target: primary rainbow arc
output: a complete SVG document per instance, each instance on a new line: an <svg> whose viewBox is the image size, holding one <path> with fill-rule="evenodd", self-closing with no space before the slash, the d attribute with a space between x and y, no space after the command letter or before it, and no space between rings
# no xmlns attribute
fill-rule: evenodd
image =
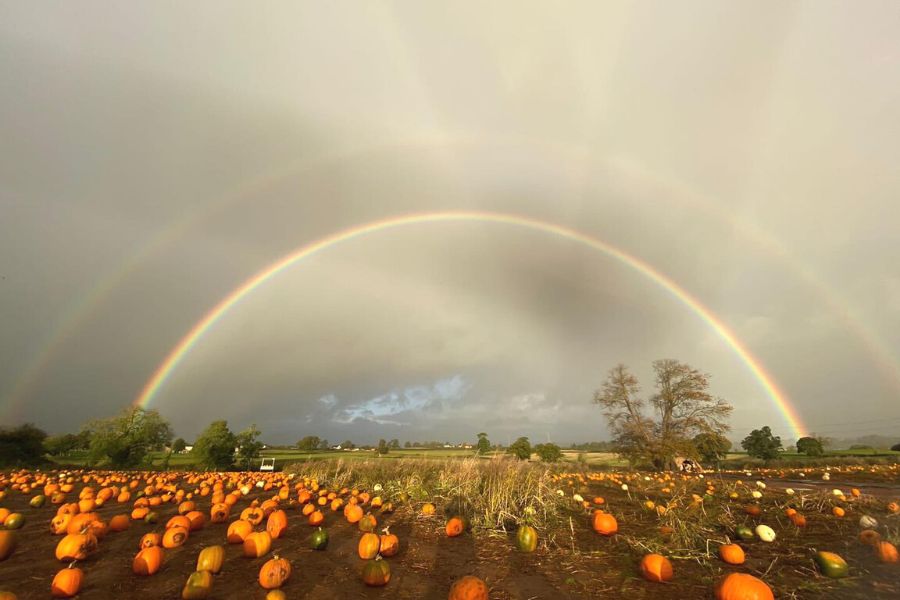
<svg viewBox="0 0 900 600"><path fill-rule="evenodd" d="M468 221L512 225L559 236L580 243L605 254L632 268L663 288L690 309L712 328L721 339L726 342L757 380L797 438L804 436L807 430L794 407L772 377L730 329L709 309L682 287L644 261L602 240L568 227L520 215L477 211L448 211L396 216L352 227L305 245L283 257L258 272L232 291L201 318L181 339L165 358L144 386L134 402L134 406L147 407L180 363L198 341L232 308L261 285L303 259L336 245L361 236L389 229L428 223Z"/></svg>

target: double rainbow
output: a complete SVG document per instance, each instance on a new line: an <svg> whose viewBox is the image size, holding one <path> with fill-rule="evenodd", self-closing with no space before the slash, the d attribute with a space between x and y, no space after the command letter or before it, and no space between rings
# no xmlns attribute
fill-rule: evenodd
<svg viewBox="0 0 900 600"><path fill-rule="evenodd" d="M800 438L808 431L797 412L773 378L727 326L708 308L675 282L645 262L606 242L571 228L520 215L477 211L447 211L397 216L364 224L341 231L303 246L276 261L255 274L220 301L197 322L168 354L144 386L134 402L136 406L147 407L186 356L208 331L236 305L255 290L293 265L304 259L341 243L373 233L403 227L430 223L451 222L476 222L509 225L554 235L573 241L600 252L635 270L663 288L703 320L734 352L758 381L793 433Z"/></svg>

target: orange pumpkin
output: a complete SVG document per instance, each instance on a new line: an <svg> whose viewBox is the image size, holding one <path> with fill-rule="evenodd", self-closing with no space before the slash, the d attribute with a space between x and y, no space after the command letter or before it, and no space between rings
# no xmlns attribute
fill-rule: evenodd
<svg viewBox="0 0 900 600"><path fill-rule="evenodd" d="M879 541L874 545L876 555L881 562L886 563L896 563L900 562L900 556L898 556L898 550L892 543L885 541Z"/></svg>
<svg viewBox="0 0 900 600"><path fill-rule="evenodd" d="M195 511L191 511L184 515L189 521L189 530L193 532L201 529L205 526L206 518L205 514L203 512L194 510Z"/></svg>
<svg viewBox="0 0 900 600"><path fill-rule="evenodd" d="M179 527L189 530L191 522L186 516L182 515L176 515L169 519L166 524L166 528Z"/></svg>
<svg viewBox="0 0 900 600"><path fill-rule="evenodd" d="M881 540L881 535L876 531L869 529L867 529L860 532L859 537L860 542L864 544L873 546Z"/></svg>
<svg viewBox="0 0 900 600"><path fill-rule="evenodd" d="M894 513L900 513L900 503L896 502L897 501L893 501L889 503L888 503L886 507L889 512Z"/></svg>
<svg viewBox="0 0 900 600"><path fill-rule="evenodd" d="M259 572L259 583L265 589L276 589L281 587L290 576L291 572L291 564L286 560L276 555L265 563L264 563Z"/></svg>
<svg viewBox="0 0 900 600"><path fill-rule="evenodd" d="M380 543L378 552L385 557L390 557L396 555L399 550L399 538L395 535L390 533L387 526L383 531L383 535L379 536Z"/></svg>
<svg viewBox="0 0 900 600"><path fill-rule="evenodd" d="M162 547L169 549L179 547L185 543L189 536L189 529L176 525L165 530L162 537Z"/></svg>
<svg viewBox="0 0 900 600"><path fill-rule="evenodd" d="M56 574L51 584L51 593L53 597L60 598L69 598L77 595L80 591L84 578L84 574L82 570L74 566L74 561L69 567L61 570Z"/></svg>
<svg viewBox="0 0 900 600"><path fill-rule="evenodd" d="M16 547L18 539L15 531L7 530L0 530L0 561L7 559L14 551Z"/></svg>
<svg viewBox="0 0 900 600"><path fill-rule="evenodd" d="M271 548L272 539L270 534L266 531L249 533L243 542L243 555L246 557L258 558L263 556L269 552Z"/></svg>
<svg viewBox="0 0 900 600"><path fill-rule="evenodd" d="M659 554L647 554L642 559L640 567L643 575L648 581L659 582L669 582L673 577L674 572L670 561L665 557Z"/></svg>
<svg viewBox="0 0 900 600"><path fill-rule="evenodd" d="M792 515L791 514L790 519L795 526L799 528L803 528L807 525L807 521L805 516L799 513L796 513Z"/></svg>
<svg viewBox="0 0 900 600"><path fill-rule="evenodd" d="M288 524L287 515L284 510L279 510L272 511L267 521L266 529L273 539L278 539L286 529Z"/></svg>
<svg viewBox="0 0 900 600"><path fill-rule="evenodd" d="M429 516L435 514L435 508L434 504L430 503L425 503L422 507L421 511L423 515Z"/></svg>
<svg viewBox="0 0 900 600"><path fill-rule="evenodd" d="M369 560L374 558L378 555L380 548L380 539L377 534L369 532L364 534L360 539L358 546L358 554L362 559Z"/></svg>
<svg viewBox="0 0 900 600"><path fill-rule="evenodd" d="M135 574L148 576L157 573L163 563L164 555L164 550L159 546L151 546L140 550L134 559L132 567Z"/></svg>
<svg viewBox="0 0 900 600"><path fill-rule="evenodd" d="M840 518L845 516L846 512L845 511L842 507L836 506L832 508L832 514L836 517Z"/></svg>
<svg viewBox="0 0 900 600"><path fill-rule="evenodd" d="M593 512L592 521L592 527L594 531L601 535L610 536L614 534L618 531L618 527L617 520L610 514L598 510Z"/></svg>
<svg viewBox="0 0 900 600"><path fill-rule="evenodd" d="M446 533L448 537L456 537L464 533L465 529L465 524L462 518L454 516L447 521L445 528Z"/></svg>
<svg viewBox="0 0 900 600"><path fill-rule="evenodd" d="M152 532L144 535L141 539L139 545L140 548L145 548L153 546L160 546L162 543L162 535L158 533Z"/></svg>
<svg viewBox="0 0 900 600"><path fill-rule="evenodd" d="M265 515L265 513L260 509L256 507L248 507L241 512L240 519L250 522L254 526L258 526L262 521Z"/></svg>
<svg viewBox="0 0 900 600"><path fill-rule="evenodd" d="M316 510L309 514L308 520L308 524L315 527L321 525L324 521L324 515L320 510Z"/></svg>
<svg viewBox="0 0 900 600"><path fill-rule="evenodd" d="M725 544L719 547L719 554L722 560L728 564L735 565L742 565L745 561L745 554L742 548L736 544Z"/></svg>
<svg viewBox="0 0 900 600"><path fill-rule="evenodd" d="M347 504L344 511L344 515L346 519L349 523L356 523L362 518L364 513L362 508L357 504Z"/></svg>
<svg viewBox="0 0 900 600"><path fill-rule="evenodd" d="M769 586L761 580L751 575L742 573L731 573L720 580L716 587L716 600L774 600L774 596Z"/></svg>
<svg viewBox="0 0 900 600"><path fill-rule="evenodd" d="M462 577L453 583L450 589L448 600L488 600L488 588L484 581L477 577L471 575Z"/></svg>
<svg viewBox="0 0 900 600"><path fill-rule="evenodd" d="M73 515L69 513L55 515L51 520L50 529L53 534L58 535L65 535L68 531L68 526L71 521Z"/></svg>
<svg viewBox="0 0 900 600"><path fill-rule="evenodd" d="M126 530L130 527L130 519L129 515L124 514L120 514L114 516L110 519L108 527L110 531L115 532L120 532Z"/></svg>
<svg viewBox="0 0 900 600"><path fill-rule="evenodd" d="M227 529L226 538L228 543L234 544L243 543L246 538L253 530L253 526L247 521L239 519L231 523Z"/></svg>
<svg viewBox="0 0 900 600"><path fill-rule="evenodd" d="M230 505L223 502L221 503L217 503L212 506L210 510L210 521L213 523L221 523L226 522L230 514Z"/></svg>
<svg viewBox="0 0 900 600"><path fill-rule="evenodd" d="M60 540L56 548L56 558L63 562L70 562L78 560L83 560L97 548L97 541L95 535L88 533L82 534L68 534Z"/></svg>

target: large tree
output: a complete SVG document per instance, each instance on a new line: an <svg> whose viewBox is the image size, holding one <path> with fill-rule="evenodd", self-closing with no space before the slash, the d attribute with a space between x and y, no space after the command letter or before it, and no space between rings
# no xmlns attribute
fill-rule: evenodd
<svg viewBox="0 0 900 600"><path fill-rule="evenodd" d="M732 442L723 435L716 433L705 432L695 436L692 441L697 452L704 461L717 464L721 459L725 457L732 446Z"/></svg>
<svg viewBox="0 0 900 600"><path fill-rule="evenodd" d="M767 462L777 457L782 449L782 445L780 437L773 435L769 426L765 426L758 430L754 430L746 437L742 440L741 445L745 450L749 456L762 459Z"/></svg>
<svg viewBox="0 0 900 600"><path fill-rule="evenodd" d="M212 422L202 434L197 438L192 451L198 458L201 465L210 469L226 469L232 466L237 441L236 437L230 430L225 419Z"/></svg>
<svg viewBox="0 0 900 600"><path fill-rule="evenodd" d="M802 437L796 441L796 448L798 453L806 454L807 456L814 457L821 456L824 452L823 444L820 440L814 437L810 437Z"/></svg>
<svg viewBox="0 0 900 600"><path fill-rule="evenodd" d="M90 437L88 459L91 465L104 464L114 467L134 467L151 462L150 452L160 449L171 442L173 435L169 423L155 410L146 410L140 407L129 407L117 416L93 421L86 425L85 431Z"/></svg>
<svg viewBox="0 0 900 600"><path fill-rule="evenodd" d="M562 456L561 448L557 445L549 442L548 443L535 445L533 449L542 462L556 462L560 460Z"/></svg>
<svg viewBox="0 0 900 600"><path fill-rule="evenodd" d="M4 466L9 465L32 466L41 461L45 451L44 442L47 437L45 432L31 424L24 424L14 428L0 428L0 465Z"/></svg>
<svg viewBox="0 0 900 600"><path fill-rule="evenodd" d="M317 436L306 436L296 443L299 450L310 451L316 450L320 447L321 439Z"/></svg>
<svg viewBox="0 0 900 600"><path fill-rule="evenodd" d="M530 443L528 437L520 437L508 447L507 452L514 455L520 460L529 460L532 453L532 448Z"/></svg>
<svg viewBox="0 0 900 600"><path fill-rule="evenodd" d="M235 436L235 440L237 447L237 455L241 466L248 470L250 469L252 460L258 457L264 445L257 439L261 434L260 430L252 423L249 427Z"/></svg>
<svg viewBox="0 0 900 600"><path fill-rule="evenodd" d="M710 376L676 360L666 359L654 361L656 392L646 401L640 397L640 387L637 379L622 363L611 369L601 389L594 393L594 402L602 407L615 443L616 451L633 462L648 461L658 468L672 468L674 456L691 454L695 451L691 439L701 433L722 434L730 429L726 421L733 408L722 399L714 397L708 391Z"/></svg>
<svg viewBox="0 0 900 600"><path fill-rule="evenodd" d="M485 455L489 453L491 449L491 445L486 433L482 432L477 434L476 453L480 455Z"/></svg>

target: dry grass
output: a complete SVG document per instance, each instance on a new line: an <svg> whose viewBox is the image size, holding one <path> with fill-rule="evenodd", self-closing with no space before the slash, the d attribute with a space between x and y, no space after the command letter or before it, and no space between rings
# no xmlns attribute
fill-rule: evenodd
<svg viewBox="0 0 900 600"><path fill-rule="evenodd" d="M346 461L339 460L290 464L284 471L317 479L333 488L352 486L372 490L379 484L386 500L414 503L437 502L447 514L458 514L467 516L473 527L490 530L506 531L523 522L541 527L556 526L563 522L564 499L557 494L549 467L502 458L488 460L472 458L461 460L432 460L416 459L387 461L378 459Z"/></svg>

